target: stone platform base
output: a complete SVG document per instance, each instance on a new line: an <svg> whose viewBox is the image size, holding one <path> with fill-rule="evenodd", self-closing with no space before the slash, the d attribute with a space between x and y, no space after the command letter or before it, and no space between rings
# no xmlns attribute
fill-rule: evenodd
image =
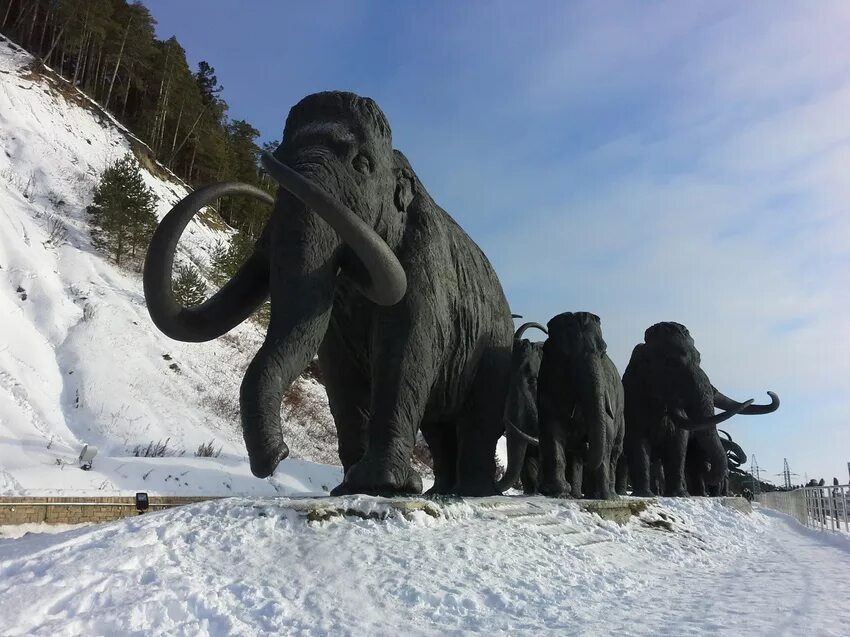
<svg viewBox="0 0 850 637"><path fill-rule="evenodd" d="M398 516L409 518L418 515L425 515L435 518L448 516L463 515L463 509L487 519L509 519L544 517L567 506L598 515L603 519L625 525L633 516L638 516L651 505L658 503L658 499L625 497L615 500L582 500L549 498L541 496L498 496L479 498L454 498L444 497L424 498L374 498L362 496L315 498L287 501L284 507L294 511L311 522L320 522L343 518L380 520ZM715 499L725 506L747 513L752 511L749 502L742 498L731 497ZM255 506L263 507L264 499Z"/></svg>
<svg viewBox="0 0 850 637"><path fill-rule="evenodd" d="M513 519L546 516L567 505L597 515L606 520L624 524L633 516L637 516L658 500L626 497L615 500L580 500L547 498L542 496L497 496L481 498L420 497L404 498L374 498L365 496L314 498L248 498L253 506L261 511L282 508L292 510L310 522L321 522L339 518L384 519L399 515L406 517L422 515L438 518L448 515L461 515L466 507L476 515L492 519ZM134 497L18 497L0 496L0 525L9 525L31 523L69 524L105 522L141 514L136 510ZM149 512L220 498L211 496L203 497L151 496ZM717 498L723 505L747 513L752 511L750 503L742 497Z"/></svg>

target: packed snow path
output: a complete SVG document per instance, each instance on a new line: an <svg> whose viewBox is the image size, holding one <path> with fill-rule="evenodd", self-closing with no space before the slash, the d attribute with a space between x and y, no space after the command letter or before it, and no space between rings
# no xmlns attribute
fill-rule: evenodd
<svg viewBox="0 0 850 637"><path fill-rule="evenodd" d="M746 515L710 500L662 500L623 527L581 511L575 503L555 502L546 507L506 512L473 502L430 503L426 509L396 513L381 499L351 497L338 504L350 515L312 523L289 506L292 501L237 499L207 503L59 534L0 540L0 623L3 635L458 635L476 632L493 635L800 635L846 635L850 621L846 582L850 567L850 540L807 530L788 518L766 511Z"/></svg>

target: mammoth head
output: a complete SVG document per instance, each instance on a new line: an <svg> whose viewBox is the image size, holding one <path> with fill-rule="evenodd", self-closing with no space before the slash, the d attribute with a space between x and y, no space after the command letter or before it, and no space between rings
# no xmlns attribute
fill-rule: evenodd
<svg viewBox="0 0 850 637"><path fill-rule="evenodd" d="M645 330L645 344L643 349L648 362L652 382L670 399L683 397L684 392L709 381L700 372L700 355L688 330L684 325L674 322L660 322Z"/></svg>
<svg viewBox="0 0 850 637"><path fill-rule="evenodd" d="M649 327L645 333L645 343L637 347L633 356L635 370L667 405L669 413L678 426L690 430L712 429L718 424L737 414L765 414L776 410L779 405L778 395L768 391L772 403L765 405L753 405L752 399L742 403L732 400L714 387L700 366L700 355L686 326L673 322L662 322ZM724 409L724 413L714 415L715 408Z"/></svg>
<svg viewBox="0 0 850 637"><path fill-rule="evenodd" d="M316 212L333 231L332 235L316 233L309 239L315 244L327 244L323 251L332 253L342 269L355 281L366 296L380 305L391 305L399 301L406 291L406 277L389 244L396 245L403 231L403 216L413 197L415 177L403 154L393 151L390 127L383 113L373 100L345 92L324 92L308 96L293 107L287 119L282 142L274 154L262 153L262 165L281 186L275 211L290 218L291 236L301 228L303 216Z"/></svg>
<svg viewBox="0 0 850 637"><path fill-rule="evenodd" d="M549 340L562 355L568 357L602 355L606 353L607 347L602 335L600 318L596 315L588 312L566 312L553 317L547 324L549 335Z"/></svg>

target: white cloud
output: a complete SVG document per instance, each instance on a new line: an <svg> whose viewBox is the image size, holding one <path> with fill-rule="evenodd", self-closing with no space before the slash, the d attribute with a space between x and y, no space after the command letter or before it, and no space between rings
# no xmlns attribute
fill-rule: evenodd
<svg viewBox="0 0 850 637"><path fill-rule="evenodd" d="M542 321L560 311L586 309L600 313L611 351L621 371L646 326L663 319L687 323L701 350L706 371L730 394L763 400L766 388L778 391L784 400L779 413L736 425L764 466L780 469L784 456L812 475L843 475L850 456L850 200L850 9L846 4L769 5L716 15L685 15L679 4L669 22L644 16L632 25L630 14L617 23L589 24L584 37L563 42L532 78L529 94L546 103L540 111L555 112L580 89L626 100L631 86L658 83L656 61L664 58L670 92L659 94L635 122L634 129L551 169L552 174L587 169L597 180L561 194L560 201L524 211L522 218L495 229L485 239L516 311ZM533 171L522 185L535 188ZM598 177L610 166L610 178Z"/></svg>

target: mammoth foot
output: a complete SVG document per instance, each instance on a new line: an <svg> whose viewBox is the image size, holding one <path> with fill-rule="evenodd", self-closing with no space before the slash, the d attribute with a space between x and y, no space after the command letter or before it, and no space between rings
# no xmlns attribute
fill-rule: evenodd
<svg viewBox="0 0 850 637"><path fill-rule="evenodd" d="M265 478L271 476L280 462L289 456L289 448L283 440L280 440L279 444L266 446L253 450L249 447L248 451L249 455L250 467L253 475L259 478Z"/></svg>
<svg viewBox="0 0 850 637"><path fill-rule="evenodd" d="M468 480L457 482L449 491L450 494L464 497L484 497L496 495L502 495L493 480L486 480L474 481Z"/></svg>
<svg viewBox="0 0 850 637"><path fill-rule="evenodd" d="M453 483L446 479L436 478L433 486L424 495L445 495L453 493L452 486L453 488Z"/></svg>
<svg viewBox="0 0 850 637"><path fill-rule="evenodd" d="M418 473L409 466L396 467L388 466L384 463L377 463L365 457L349 469L342 483L331 491L331 495L336 496L340 495L361 494L389 497L403 495L417 495L422 493L422 481Z"/></svg>
<svg viewBox="0 0 850 637"><path fill-rule="evenodd" d="M539 485L539 492L547 497L560 498L571 498L571 486L564 482L544 482Z"/></svg>
<svg viewBox="0 0 850 637"><path fill-rule="evenodd" d="M651 490L647 489L636 489L630 494L634 497L642 497L651 498L656 496Z"/></svg>
<svg viewBox="0 0 850 637"><path fill-rule="evenodd" d="M619 500L620 496L614 491L611 491L607 493L600 493L592 494L592 499L607 500Z"/></svg>

